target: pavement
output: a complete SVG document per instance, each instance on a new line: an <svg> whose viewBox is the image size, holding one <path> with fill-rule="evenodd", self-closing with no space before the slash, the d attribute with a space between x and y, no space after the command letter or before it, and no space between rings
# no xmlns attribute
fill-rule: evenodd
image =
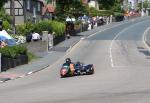
<svg viewBox="0 0 150 103"><path fill-rule="evenodd" d="M41 58L35 60L24 65L18 66L14 68L12 68L8 70L5 72L1 72L0 75L0 82L5 82L9 80L13 80L15 79L24 77L36 72L40 71L56 62L57 61L62 57L68 52L69 52L74 45L80 41L80 39L85 38L91 36L96 33L102 31L106 30L106 29L110 28L115 25L120 24L120 22L113 22L113 23L97 27L89 31L82 32L77 34L77 36L73 36L69 39L67 39L64 41L55 46L54 47L51 51L44 53L41 55Z"/></svg>

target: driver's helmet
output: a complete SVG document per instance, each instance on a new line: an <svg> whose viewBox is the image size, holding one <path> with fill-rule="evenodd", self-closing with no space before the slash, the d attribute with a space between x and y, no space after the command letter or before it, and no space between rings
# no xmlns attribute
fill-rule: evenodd
<svg viewBox="0 0 150 103"><path fill-rule="evenodd" d="M71 59L70 58L66 58L66 63L71 63Z"/></svg>

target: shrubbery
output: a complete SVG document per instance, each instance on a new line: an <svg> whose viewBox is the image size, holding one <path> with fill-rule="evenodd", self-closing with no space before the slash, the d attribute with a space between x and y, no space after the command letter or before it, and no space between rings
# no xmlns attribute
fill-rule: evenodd
<svg viewBox="0 0 150 103"><path fill-rule="evenodd" d="M34 25L33 30L41 34L42 34L42 31L52 31L51 22L52 21L45 20L44 21L40 21L40 22Z"/></svg>
<svg viewBox="0 0 150 103"><path fill-rule="evenodd" d="M4 71L9 70L7 69L13 68L17 66L27 64L29 60L29 56L31 61L31 59L34 59L29 55L32 55L27 52L27 48L21 45L18 45L14 46L7 46L3 48L0 48L1 58L1 70Z"/></svg>
<svg viewBox="0 0 150 103"><path fill-rule="evenodd" d="M114 12L114 15L116 22L123 21L124 17L123 13L118 12Z"/></svg>
<svg viewBox="0 0 150 103"><path fill-rule="evenodd" d="M46 31L55 32L55 36L57 36L64 35L65 29L65 24L57 21L45 20L41 21L39 23L35 24L33 24L29 22L23 25L17 25L16 28L17 34L26 36L27 35L32 31L30 30L32 30L40 34L42 34L42 31Z"/></svg>
<svg viewBox="0 0 150 103"><path fill-rule="evenodd" d="M3 48L0 48L0 51L1 55L9 58L17 58L20 54L25 55L27 55L27 48L23 46L19 45L15 45L17 46L7 46Z"/></svg>
<svg viewBox="0 0 150 103"><path fill-rule="evenodd" d="M91 16L109 16L113 14L113 11L109 10L96 10L96 9L92 7L92 8L89 9L90 13L89 11L90 15Z"/></svg>
<svg viewBox="0 0 150 103"><path fill-rule="evenodd" d="M11 27L10 23L6 20L4 21L3 22L3 28L6 30L10 30L11 28Z"/></svg>
<svg viewBox="0 0 150 103"><path fill-rule="evenodd" d="M56 34L56 36L59 36L64 35L65 29L65 24L60 22L54 21L51 22L52 32L53 30Z"/></svg>
<svg viewBox="0 0 150 103"><path fill-rule="evenodd" d="M29 34L31 31L32 30L34 29L34 24L30 22L28 22L26 23L21 25L17 25L16 28L16 30L17 34L25 36Z"/></svg>

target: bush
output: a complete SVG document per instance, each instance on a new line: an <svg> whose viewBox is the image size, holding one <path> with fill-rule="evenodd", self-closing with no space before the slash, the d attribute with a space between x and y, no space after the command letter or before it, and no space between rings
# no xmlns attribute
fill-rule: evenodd
<svg viewBox="0 0 150 103"><path fill-rule="evenodd" d="M34 28L34 32L35 31L39 33L42 34L42 31L52 31L51 24L52 21L45 20L43 21L38 22L40 23L35 24Z"/></svg>
<svg viewBox="0 0 150 103"><path fill-rule="evenodd" d="M27 48L21 45L15 45L17 46L13 46L13 50L14 48L16 50L17 54L21 54L26 55L27 53Z"/></svg>
<svg viewBox="0 0 150 103"><path fill-rule="evenodd" d="M8 21L4 20L6 21L3 21L3 28L6 30L11 29L11 27Z"/></svg>
<svg viewBox="0 0 150 103"><path fill-rule="evenodd" d="M30 23L32 22L27 22L27 23L20 25L16 25L16 30L17 34L25 36L29 34L34 28L34 24Z"/></svg>
<svg viewBox="0 0 150 103"><path fill-rule="evenodd" d="M1 20L11 22L12 19L11 16L6 13L4 9L3 9L1 10L0 11L0 18Z"/></svg>
<svg viewBox="0 0 150 103"><path fill-rule="evenodd" d="M16 25L16 32L17 34L25 36L26 34L26 32L25 25Z"/></svg>
<svg viewBox="0 0 150 103"><path fill-rule="evenodd" d="M113 12L110 10L98 10L100 11L92 12L89 14L92 16L108 16L113 15Z"/></svg>
<svg viewBox="0 0 150 103"><path fill-rule="evenodd" d="M119 22L119 21L123 21L124 17L123 13L118 12L114 12L114 16L116 21Z"/></svg>
<svg viewBox="0 0 150 103"><path fill-rule="evenodd" d="M65 24L60 22L54 21L51 22L52 31L54 31L56 35L54 36L60 36L64 35L65 31Z"/></svg>
<svg viewBox="0 0 150 103"><path fill-rule="evenodd" d="M7 50L10 50L8 51L10 55L10 58L17 58L19 54L17 52L13 47L11 47Z"/></svg>
<svg viewBox="0 0 150 103"><path fill-rule="evenodd" d="M48 20L45 20L40 22L36 24L35 23L34 31L38 32L38 33L42 34L42 31L50 31L53 32L51 31L55 32L56 35L54 36L59 36L64 34L65 30L65 24L60 22Z"/></svg>
<svg viewBox="0 0 150 103"><path fill-rule="evenodd" d="M23 25L18 25L16 26L16 30L17 34L19 34L25 36L29 34L32 30L40 34L42 34L42 31L46 31L55 32L55 36L59 36L64 35L65 29L65 24L57 21L45 20L41 21L40 22L36 24L31 24L33 23L29 22Z"/></svg>
<svg viewBox="0 0 150 103"><path fill-rule="evenodd" d="M9 47L9 46L2 48L0 48L0 52L2 55L3 56L10 58L16 58L21 54L27 55L27 51L26 47L19 45L15 45L17 46L13 46Z"/></svg>
<svg viewBox="0 0 150 103"><path fill-rule="evenodd" d="M118 12L114 12L113 14L115 17L118 16L123 16L123 13Z"/></svg>
<svg viewBox="0 0 150 103"><path fill-rule="evenodd" d="M0 52L3 56L8 57L10 57L9 48L7 47L3 48L0 48Z"/></svg>

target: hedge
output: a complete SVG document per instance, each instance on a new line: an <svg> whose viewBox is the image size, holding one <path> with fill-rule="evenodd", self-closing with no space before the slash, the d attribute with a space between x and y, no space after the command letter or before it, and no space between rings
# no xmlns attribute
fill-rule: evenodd
<svg viewBox="0 0 150 103"><path fill-rule="evenodd" d="M30 30L32 30L40 34L42 34L42 30L43 31L55 32L55 36L59 36L64 35L65 29L65 23L60 22L56 21L46 20L42 20L44 21L41 21L35 24L33 24L30 22L25 23L24 25L17 25L16 28L17 34L26 36L27 35L32 31Z"/></svg>
<svg viewBox="0 0 150 103"><path fill-rule="evenodd" d="M89 14L92 16L108 16L113 15L113 12L110 10L98 10L100 11L92 12Z"/></svg>
<svg viewBox="0 0 150 103"><path fill-rule="evenodd" d="M15 45L17 46L7 46L3 48L0 48L0 51L1 55L9 58L17 58L20 54L27 55L27 48L23 46L19 45Z"/></svg>

